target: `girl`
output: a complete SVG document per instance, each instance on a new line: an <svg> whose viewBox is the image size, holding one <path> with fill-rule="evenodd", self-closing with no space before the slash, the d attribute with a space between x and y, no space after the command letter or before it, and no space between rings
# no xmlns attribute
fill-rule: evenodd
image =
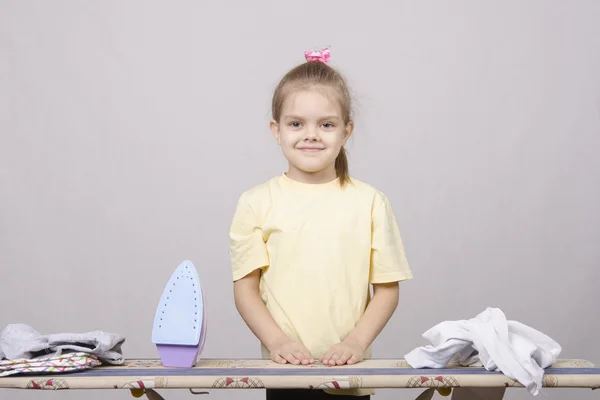
<svg viewBox="0 0 600 400"><path fill-rule="evenodd" d="M270 128L289 164L288 171L243 193L240 197L230 229L230 251L233 273L235 304L242 318L260 341L263 357L270 357L274 362L307 365L317 360L329 366L357 363L371 356L371 345L391 317L398 304L399 282L412 277L390 202L382 192L350 176L344 146L353 132L350 95L344 78L327 64L329 51L305 53L307 62L292 69L282 78L273 95ZM267 399L319 398L328 396L324 391L307 389L306 391L267 390ZM369 397L370 391L351 390L345 395ZM372 300L369 285L373 286Z"/></svg>

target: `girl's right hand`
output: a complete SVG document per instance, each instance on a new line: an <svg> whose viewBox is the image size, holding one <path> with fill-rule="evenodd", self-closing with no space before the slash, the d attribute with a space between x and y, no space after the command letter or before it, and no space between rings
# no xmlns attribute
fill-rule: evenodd
<svg viewBox="0 0 600 400"><path fill-rule="evenodd" d="M271 349L270 354L272 360L278 363L283 364L288 363L296 365L300 364L305 365L312 364L314 360L309 351L301 342L290 340L292 339L287 339L278 343Z"/></svg>

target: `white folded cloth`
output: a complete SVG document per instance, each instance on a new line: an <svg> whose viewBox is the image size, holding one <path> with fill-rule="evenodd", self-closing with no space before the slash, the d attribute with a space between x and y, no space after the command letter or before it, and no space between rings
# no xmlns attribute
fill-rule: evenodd
<svg viewBox="0 0 600 400"><path fill-rule="evenodd" d="M19 323L7 325L0 333L0 359L37 359L49 356L58 356L65 353L82 352L95 355L100 360L112 364L124 364L124 359L121 348L125 338L118 334L99 331L95 331L84 333L60 333L45 335L38 332L29 325Z"/></svg>
<svg viewBox="0 0 600 400"><path fill-rule="evenodd" d="M546 335L517 321L508 321L502 311L497 308L488 308L470 320L448 321L442 322L426 331L422 336L432 344L416 348L404 356L406 360L412 368L444 368L453 359L465 366L482 366L491 371L499 371L511 379L518 381L533 395L537 395L541 392L544 369L554 364L562 349L558 343Z"/></svg>

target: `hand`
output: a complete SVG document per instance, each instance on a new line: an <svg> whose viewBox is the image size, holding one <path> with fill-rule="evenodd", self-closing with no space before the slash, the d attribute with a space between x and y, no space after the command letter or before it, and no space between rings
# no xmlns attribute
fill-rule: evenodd
<svg viewBox="0 0 600 400"><path fill-rule="evenodd" d="M331 366L347 364L354 364L363 360L365 351L363 346L356 342L348 340L345 340L333 346L324 354L320 357L320 361L325 365L331 365Z"/></svg>
<svg viewBox="0 0 600 400"><path fill-rule="evenodd" d="M314 361L308 349L300 342L289 339L286 339L274 345L270 351L271 359L276 362L282 364L288 363L296 365L300 364L305 365L312 364Z"/></svg>

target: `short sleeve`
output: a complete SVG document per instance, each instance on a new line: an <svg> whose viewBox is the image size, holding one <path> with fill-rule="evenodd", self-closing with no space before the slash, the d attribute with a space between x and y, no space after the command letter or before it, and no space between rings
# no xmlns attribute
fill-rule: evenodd
<svg viewBox="0 0 600 400"><path fill-rule="evenodd" d="M254 211L243 194L239 199L230 229L230 256L232 265L233 281L239 280L256 269L268 266L269 260L267 251L259 221Z"/></svg>
<svg viewBox="0 0 600 400"><path fill-rule="evenodd" d="M373 204L372 223L371 267L369 280L371 284L395 282L412 279L413 275L406 258L404 248L397 223L390 203L385 195L378 193Z"/></svg>

